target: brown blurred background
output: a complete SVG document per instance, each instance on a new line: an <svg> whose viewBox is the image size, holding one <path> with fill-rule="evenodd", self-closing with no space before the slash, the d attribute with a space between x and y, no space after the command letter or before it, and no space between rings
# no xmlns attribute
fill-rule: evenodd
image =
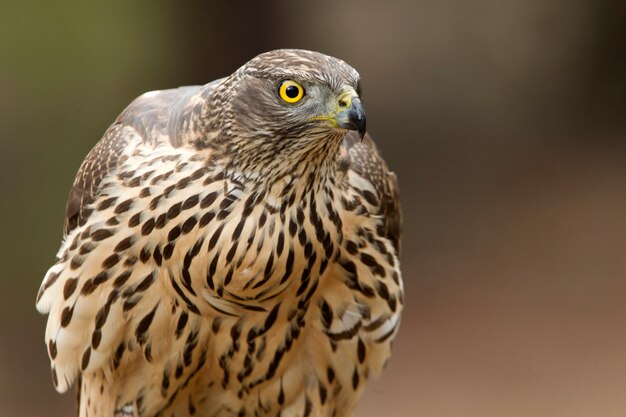
<svg viewBox="0 0 626 417"><path fill-rule="evenodd" d="M66 195L81 160L116 116L134 97L148 90L203 83L228 74L257 53L282 46L315 49L344 59L361 71L370 130L400 180L405 218L402 256L407 305L394 355L383 378L369 388L355 417L626 416L626 3L622 0L558 0L490 1L484 0L320 1L303 4L288 1L242 2L83 2L16 1L0 6L0 174L2 232L0 294L0 416L72 416L74 395L58 396L52 388L43 338L45 320L33 307L37 288L60 243Z"/></svg>

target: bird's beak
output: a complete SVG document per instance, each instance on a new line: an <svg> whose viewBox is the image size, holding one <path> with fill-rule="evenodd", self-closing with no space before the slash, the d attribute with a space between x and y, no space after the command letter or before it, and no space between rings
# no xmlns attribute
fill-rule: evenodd
<svg viewBox="0 0 626 417"><path fill-rule="evenodd" d="M337 127L350 130L354 130L358 132L361 139L362 140L366 132L366 114L360 99L355 93L348 93L340 98L338 107L338 111L334 117Z"/></svg>

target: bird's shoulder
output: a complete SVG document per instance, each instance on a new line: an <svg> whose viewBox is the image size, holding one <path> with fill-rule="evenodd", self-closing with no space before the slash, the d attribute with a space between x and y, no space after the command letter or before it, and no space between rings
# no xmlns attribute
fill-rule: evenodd
<svg viewBox="0 0 626 417"><path fill-rule="evenodd" d="M340 171L344 173L348 188L357 192L359 198L375 208L376 214L382 216L383 222L381 231L392 243L398 254L400 248L402 215L397 177L387 166L371 136L367 133L362 140L356 132L348 132L343 142L339 163Z"/></svg>
<svg viewBox="0 0 626 417"><path fill-rule="evenodd" d="M203 86L189 86L172 89L152 91L141 95L131 102L108 129L84 159L76 175L68 196L64 229L64 234L67 235L79 225L84 225L91 212L89 207L96 199L103 180L114 173L132 155L137 146L152 147L170 147L175 148L192 144L193 138L188 131L190 126L184 124L190 120L190 114L205 111L202 107L206 102L205 98L223 79L219 79Z"/></svg>

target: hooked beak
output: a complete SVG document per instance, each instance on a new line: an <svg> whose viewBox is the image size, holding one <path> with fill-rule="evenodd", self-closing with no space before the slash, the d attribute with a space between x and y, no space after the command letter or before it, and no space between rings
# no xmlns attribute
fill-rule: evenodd
<svg viewBox="0 0 626 417"><path fill-rule="evenodd" d="M351 97L347 97L340 100L339 105L340 111L336 114L335 119L337 126L344 129L353 130L357 131L361 139L362 140L366 132L366 115L363 106L359 97L355 95Z"/></svg>

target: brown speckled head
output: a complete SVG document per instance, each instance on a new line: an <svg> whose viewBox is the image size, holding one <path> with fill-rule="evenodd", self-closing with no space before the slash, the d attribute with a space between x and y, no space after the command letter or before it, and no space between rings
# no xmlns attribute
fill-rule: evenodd
<svg viewBox="0 0 626 417"><path fill-rule="evenodd" d="M358 97L359 83L359 73L343 61L320 53L302 50L276 50L259 55L251 60L234 73L226 83L231 90L225 104L230 111L223 115L227 133L240 139L245 138L255 139L262 138L277 140L304 138L314 139L328 136L331 131L341 128L345 134L345 127L339 126L338 115L349 106L355 98L355 104L362 108ZM296 102L288 102L281 98L280 91L281 84L287 81L296 82L302 89L302 97Z"/></svg>

